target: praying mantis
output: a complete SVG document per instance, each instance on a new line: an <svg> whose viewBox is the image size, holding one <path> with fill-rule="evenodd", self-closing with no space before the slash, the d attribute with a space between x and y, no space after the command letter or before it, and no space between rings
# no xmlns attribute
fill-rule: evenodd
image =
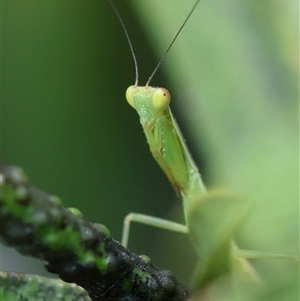
<svg viewBox="0 0 300 301"><path fill-rule="evenodd" d="M185 143L184 139L169 107L171 97L169 92L166 88L153 87L149 86L151 80L163 59L159 63L148 80L145 86L138 86L138 67L136 59L130 39L123 22L113 2L110 2L122 25L130 46L136 69L136 77L135 84L127 89L126 94L126 98L129 104L138 112L142 126L154 158L165 173L171 183L177 194L181 196L183 200L183 204L187 226L161 219L141 214L132 213L127 216L124 223L124 228L122 240L122 244L127 247L129 235L130 223L133 221L142 223L178 232L188 233L188 215L187 217L188 206L201 197L206 191L197 168L191 156ZM194 5L164 56L168 53L168 51L199 3L199 0Z"/></svg>
<svg viewBox="0 0 300 301"><path fill-rule="evenodd" d="M112 0L109 0L110 3L121 23L131 50L134 62L136 75L135 84L129 87L126 92L126 98L131 107L135 109L140 117L140 121L152 154L156 161L168 178L177 194L181 196L182 200L186 225L182 225L174 222L142 214L131 213L125 217L123 230L122 243L127 248L131 222L137 222L177 232L188 233L193 226L192 223L197 224L195 218L190 217L191 207L197 212L197 207L201 207L201 203L207 192L200 175L197 167L186 145L177 123L171 111L169 106L171 99L170 93L167 89L159 87L151 87L150 82L159 67L178 36L200 1L201 0L197 0L160 61L149 78L145 86L138 86L138 66L134 51L129 36L122 19ZM233 243L232 248L237 255L248 258L279 258L298 259L298 255L280 254L274 254L256 251L241 250ZM247 205L242 210L242 216L251 209ZM195 246L200 255L204 247L198 247L198 241Z"/></svg>

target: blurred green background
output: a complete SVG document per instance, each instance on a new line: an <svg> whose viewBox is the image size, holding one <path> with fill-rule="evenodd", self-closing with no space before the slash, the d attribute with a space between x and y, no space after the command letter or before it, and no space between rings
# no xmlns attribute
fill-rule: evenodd
<svg viewBox="0 0 300 301"><path fill-rule="evenodd" d="M114 238L120 239L123 219L128 212L137 212L182 221L182 207L166 178L152 158L136 113L126 102L124 96L126 88L134 82L135 75L130 51L119 23L107 1L74 1L2 0L2 161L22 166L34 184L44 190L60 196L66 205L79 208L87 219L104 224L109 228ZM299 242L299 151L298 100L299 62L298 0L224 0L202 0L153 80L151 84L168 87L172 94L172 108L208 188L225 186L254 200L256 207L237 238L243 248L282 252L298 252ZM116 1L134 46L140 67L140 84L144 84L190 10L195 1L143 0ZM171 269L186 284L197 258L186 236L133 224L129 248L138 253L148 254L159 267ZM264 277L283 277L286 273L294 277L297 265L288 262L258 261L255 265ZM11 269L35 273L36 269L26 258L23 263L16 257ZM11 261L12 251L2 247L2 268L8 269L4 262Z"/></svg>

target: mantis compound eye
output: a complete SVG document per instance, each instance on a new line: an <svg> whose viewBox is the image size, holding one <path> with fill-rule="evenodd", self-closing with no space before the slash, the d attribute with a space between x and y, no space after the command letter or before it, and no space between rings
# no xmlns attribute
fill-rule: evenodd
<svg viewBox="0 0 300 301"><path fill-rule="evenodd" d="M125 96L126 96L126 99L127 101L130 105L131 106L134 108L135 108L134 103L133 96L133 92L134 86L131 86L127 88Z"/></svg>
<svg viewBox="0 0 300 301"><path fill-rule="evenodd" d="M164 88L158 88L153 92L152 103L153 107L158 111L164 111L169 105L171 100L171 96L168 90Z"/></svg>

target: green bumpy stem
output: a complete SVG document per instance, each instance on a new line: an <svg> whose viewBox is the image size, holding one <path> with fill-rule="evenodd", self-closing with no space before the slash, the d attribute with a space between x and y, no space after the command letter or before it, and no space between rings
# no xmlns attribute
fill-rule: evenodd
<svg viewBox="0 0 300 301"><path fill-rule="evenodd" d="M58 274L63 281L76 283L86 290L93 301L108 300L138 301L147 300L157 301L162 300L179 301L188 299L188 292L177 280L170 271L160 270L154 266L142 256L133 253L126 249L117 241L111 238L109 232L105 226L84 220L78 210L71 210L64 207L58 198L41 191L29 184L21 168L2 164L0 172L1 193L0 206L0 234L4 243L17 249L20 253L42 259L46 262L46 268L51 272Z"/></svg>

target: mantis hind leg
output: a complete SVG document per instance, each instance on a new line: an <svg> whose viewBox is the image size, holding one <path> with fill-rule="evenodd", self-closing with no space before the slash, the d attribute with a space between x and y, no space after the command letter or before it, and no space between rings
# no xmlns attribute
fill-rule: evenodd
<svg viewBox="0 0 300 301"><path fill-rule="evenodd" d="M168 230L181 233L188 233L188 229L186 225L183 225L178 223L163 219L155 217L142 214L134 213L130 213L125 217L124 222L122 238L122 245L127 248L129 238L130 226L131 222L135 222L160 228L167 230Z"/></svg>

